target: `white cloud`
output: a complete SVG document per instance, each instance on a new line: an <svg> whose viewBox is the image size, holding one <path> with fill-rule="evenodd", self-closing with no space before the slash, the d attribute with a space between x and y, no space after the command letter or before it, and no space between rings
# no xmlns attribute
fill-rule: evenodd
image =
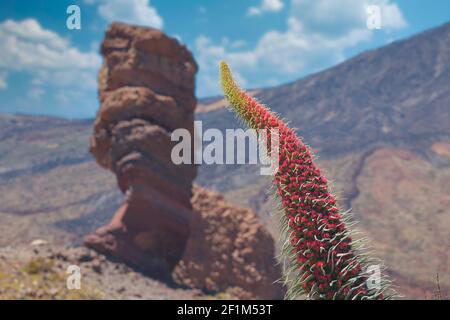
<svg viewBox="0 0 450 320"><path fill-rule="evenodd" d="M0 91L3 90L7 89L8 88L7 79L7 75L4 71L3 73L0 73Z"/></svg>
<svg viewBox="0 0 450 320"><path fill-rule="evenodd" d="M36 19L27 19L19 21L9 19L0 23L0 50L2 57L0 61L0 88L6 88L5 75L18 72L24 73L30 77L30 83L26 93L21 95L22 99L28 98L33 101L39 100L47 92L54 94L66 94L71 91L90 92L95 92L97 86L96 82L97 72L101 64L101 57L93 50L84 52L72 46L69 41L53 31L43 28ZM9 87L13 87L15 83L9 83Z"/></svg>
<svg viewBox="0 0 450 320"><path fill-rule="evenodd" d="M163 27L163 20L156 10L151 4L149 0L97 0L96 3L99 3L98 10L99 15L108 22L117 21L146 26L154 27L160 29Z"/></svg>
<svg viewBox="0 0 450 320"><path fill-rule="evenodd" d="M345 49L363 41L370 39L370 31L363 29L350 32L344 36L336 38L328 38L321 34L305 33L303 26L296 18L289 18L287 30L283 32L271 30L266 33L261 37L255 47L249 50L236 51L231 44L224 42L215 45L209 38L202 36L197 38L196 45L197 58L201 72L199 76L199 95L220 93L217 77L217 67L220 60L225 59L231 66L237 75L238 82L243 86L258 87L275 84L275 79L281 79L298 77L306 71L311 72L343 60ZM251 83L247 80L247 76L257 80Z"/></svg>
<svg viewBox="0 0 450 320"><path fill-rule="evenodd" d="M28 96L33 100L40 100L45 93L45 90L39 87L34 87L36 88L32 88L28 93Z"/></svg>
<svg viewBox="0 0 450 320"><path fill-rule="evenodd" d="M335 64L345 59L345 51L349 48L372 39L372 32L366 28L366 14L364 2L360 0L327 1L323 0L292 0L285 31L270 30L261 36L253 48L247 49L232 46L236 41L222 41L216 44L209 38L202 36L197 38L195 50L197 59L200 66L199 83L199 95L220 94L217 66L220 59L225 59L237 74L240 85L254 88L272 85L276 82L284 82L288 79L295 79L307 73L313 72ZM372 0L381 7L383 28L388 30L404 27L406 23L398 7L388 0Z"/></svg>
<svg viewBox="0 0 450 320"><path fill-rule="evenodd" d="M406 22L398 6L390 0L342 0L338 1L320 0L292 0L291 12L291 16L296 18L302 21L306 31L311 31L323 33L331 35L342 35L354 29L365 28L368 16L366 10L367 6L372 5L379 5L381 12L382 29L399 29L406 26Z"/></svg>
<svg viewBox="0 0 450 320"><path fill-rule="evenodd" d="M384 5L381 5L382 28L393 29L402 29L408 25L399 7L394 3L389 3L389 1L382 1Z"/></svg>
<svg viewBox="0 0 450 320"><path fill-rule="evenodd" d="M253 16L260 15L266 12L276 12L280 11L283 7L284 6L282 0L261 0L261 2L259 6L249 8L247 13L249 16Z"/></svg>
<svg viewBox="0 0 450 320"><path fill-rule="evenodd" d="M234 66L239 63L241 67L246 65L251 66L256 64L255 56L250 52L239 52L235 54L226 51L229 49L226 40L222 40L222 43L218 44L214 44L207 36L199 36L196 40L195 47L197 54L195 55L201 71L198 77L199 85L199 91L200 95L211 94L216 94L219 92L217 76L218 64L220 60L225 58ZM242 86L246 86L247 84L245 80L237 70L234 74L237 80Z"/></svg>
<svg viewBox="0 0 450 320"><path fill-rule="evenodd" d="M82 52L76 48L70 46L69 42L54 32L43 28L35 19L26 19L21 21L17 21L8 19L0 24L0 52L2 52L2 58L0 61L0 68L9 70L33 72L40 69L55 70L84 69L89 69L96 68L100 63L100 58L96 52Z"/></svg>

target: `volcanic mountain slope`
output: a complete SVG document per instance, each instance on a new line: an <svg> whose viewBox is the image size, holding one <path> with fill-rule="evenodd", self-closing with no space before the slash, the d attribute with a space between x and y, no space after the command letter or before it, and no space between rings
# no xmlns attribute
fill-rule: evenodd
<svg viewBox="0 0 450 320"><path fill-rule="evenodd" d="M38 237L61 244L73 243L93 229L105 223L110 219L110 215L120 204L123 195L117 189L115 179L106 171L98 168L88 151L88 144L93 121L72 121L47 117L0 115L0 246L15 245L27 243Z"/></svg>
<svg viewBox="0 0 450 320"><path fill-rule="evenodd" d="M450 183L450 47L450 23L407 39L361 54L335 67L286 85L256 91L256 98L273 109L289 122L320 157L318 162L332 180L335 192L340 196L342 206L353 210L362 230L366 233L378 256L384 260L397 284L402 286L401 292L409 296L425 297L425 289L431 288L437 272L446 286L450 286L449 260L448 249L450 245ZM275 234L276 230L269 214L274 205L269 188L271 178L259 176L257 166L243 165L223 166L201 166L197 180L200 184L224 192L230 200L252 207L259 213ZM226 109L223 101L214 99L199 107L198 119L203 121L203 130L210 128L224 129L242 127Z"/></svg>

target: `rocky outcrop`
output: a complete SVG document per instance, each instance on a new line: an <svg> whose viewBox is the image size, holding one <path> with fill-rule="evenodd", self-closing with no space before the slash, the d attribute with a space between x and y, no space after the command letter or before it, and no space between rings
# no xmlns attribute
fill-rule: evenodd
<svg viewBox="0 0 450 320"><path fill-rule="evenodd" d="M180 284L213 293L228 292L232 297L245 298L279 298L283 295L281 286L273 283L281 276L274 259L274 241L252 211L233 207L225 202L222 196L192 185L196 172L195 165L174 165L170 157L173 144L170 138L171 132L178 128L185 128L193 133L193 114L196 104L194 93L194 77L198 67L186 48L157 30L113 23L106 33L101 50L105 60L99 74L99 94L101 105L95 121L90 150L100 165L115 173L120 190L125 194L125 200L110 222L85 238L85 245L109 256L118 258L154 276L174 280Z"/></svg>
<svg viewBox="0 0 450 320"><path fill-rule="evenodd" d="M194 185L193 197L191 201L193 206L193 215L191 223L191 233L183 256L173 273L174 278L177 282L192 288L199 288L207 292L226 292L232 296L244 299L278 299L283 297L283 288L277 281L281 276L280 268L276 265L274 242L273 238L260 221L255 213L249 209L235 207L225 201L222 195Z"/></svg>
<svg viewBox="0 0 450 320"><path fill-rule="evenodd" d="M115 173L119 187L126 196L125 202L115 215L110 223L85 238L85 245L101 252L118 257L147 271L161 276L168 275L182 255L189 233L189 223L191 215L191 186L196 174L196 167L192 165L174 165L170 157L173 144L169 136L174 129L183 128L193 131L193 114L196 104L194 89L197 66L190 52L176 40L155 29L139 27L114 22L108 29L101 47L104 62L99 74L99 96L101 104L95 121L90 150L99 164Z"/></svg>

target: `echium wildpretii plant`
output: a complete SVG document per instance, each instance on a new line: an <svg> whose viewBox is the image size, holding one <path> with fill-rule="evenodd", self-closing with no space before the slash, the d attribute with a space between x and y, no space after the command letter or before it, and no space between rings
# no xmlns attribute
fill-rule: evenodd
<svg viewBox="0 0 450 320"><path fill-rule="evenodd" d="M261 129L269 130L274 128L278 129L279 165L274 177L280 205L282 235L286 237L281 251L289 266L284 272L288 289L287 298L295 298L304 293L311 299L389 299L396 293L388 287L389 281L381 277L380 273L368 274L368 267L372 265L359 240L354 240L348 228L352 224L349 220L349 212L342 212L337 205L336 199L329 191L327 180L313 161L311 150L297 136L294 130L287 127L285 123L266 107L260 104L253 98L240 89L234 81L230 70L225 62L221 62L220 67L221 79L224 95L231 105L231 108L245 124L259 133ZM270 130L264 143L269 144ZM378 260L374 270L381 267Z"/></svg>

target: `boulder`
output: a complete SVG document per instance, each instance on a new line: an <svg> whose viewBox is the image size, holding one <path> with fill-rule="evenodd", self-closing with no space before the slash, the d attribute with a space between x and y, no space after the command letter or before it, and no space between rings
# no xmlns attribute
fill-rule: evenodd
<svg viewBox="0 0 450 320"><path fill-rule="evenodd" d="M193 216L191 222L191 233L183 256L173 272L173 277L177 282L192 288L198 288L208 292L224 292L241 299L281 299L285 292L283 287L278 281L281 277L281 270L275 258L274 239L253 211L249 209L236 207L225 201L222 195L194 185L191 202L193 206Z"/></svg>

